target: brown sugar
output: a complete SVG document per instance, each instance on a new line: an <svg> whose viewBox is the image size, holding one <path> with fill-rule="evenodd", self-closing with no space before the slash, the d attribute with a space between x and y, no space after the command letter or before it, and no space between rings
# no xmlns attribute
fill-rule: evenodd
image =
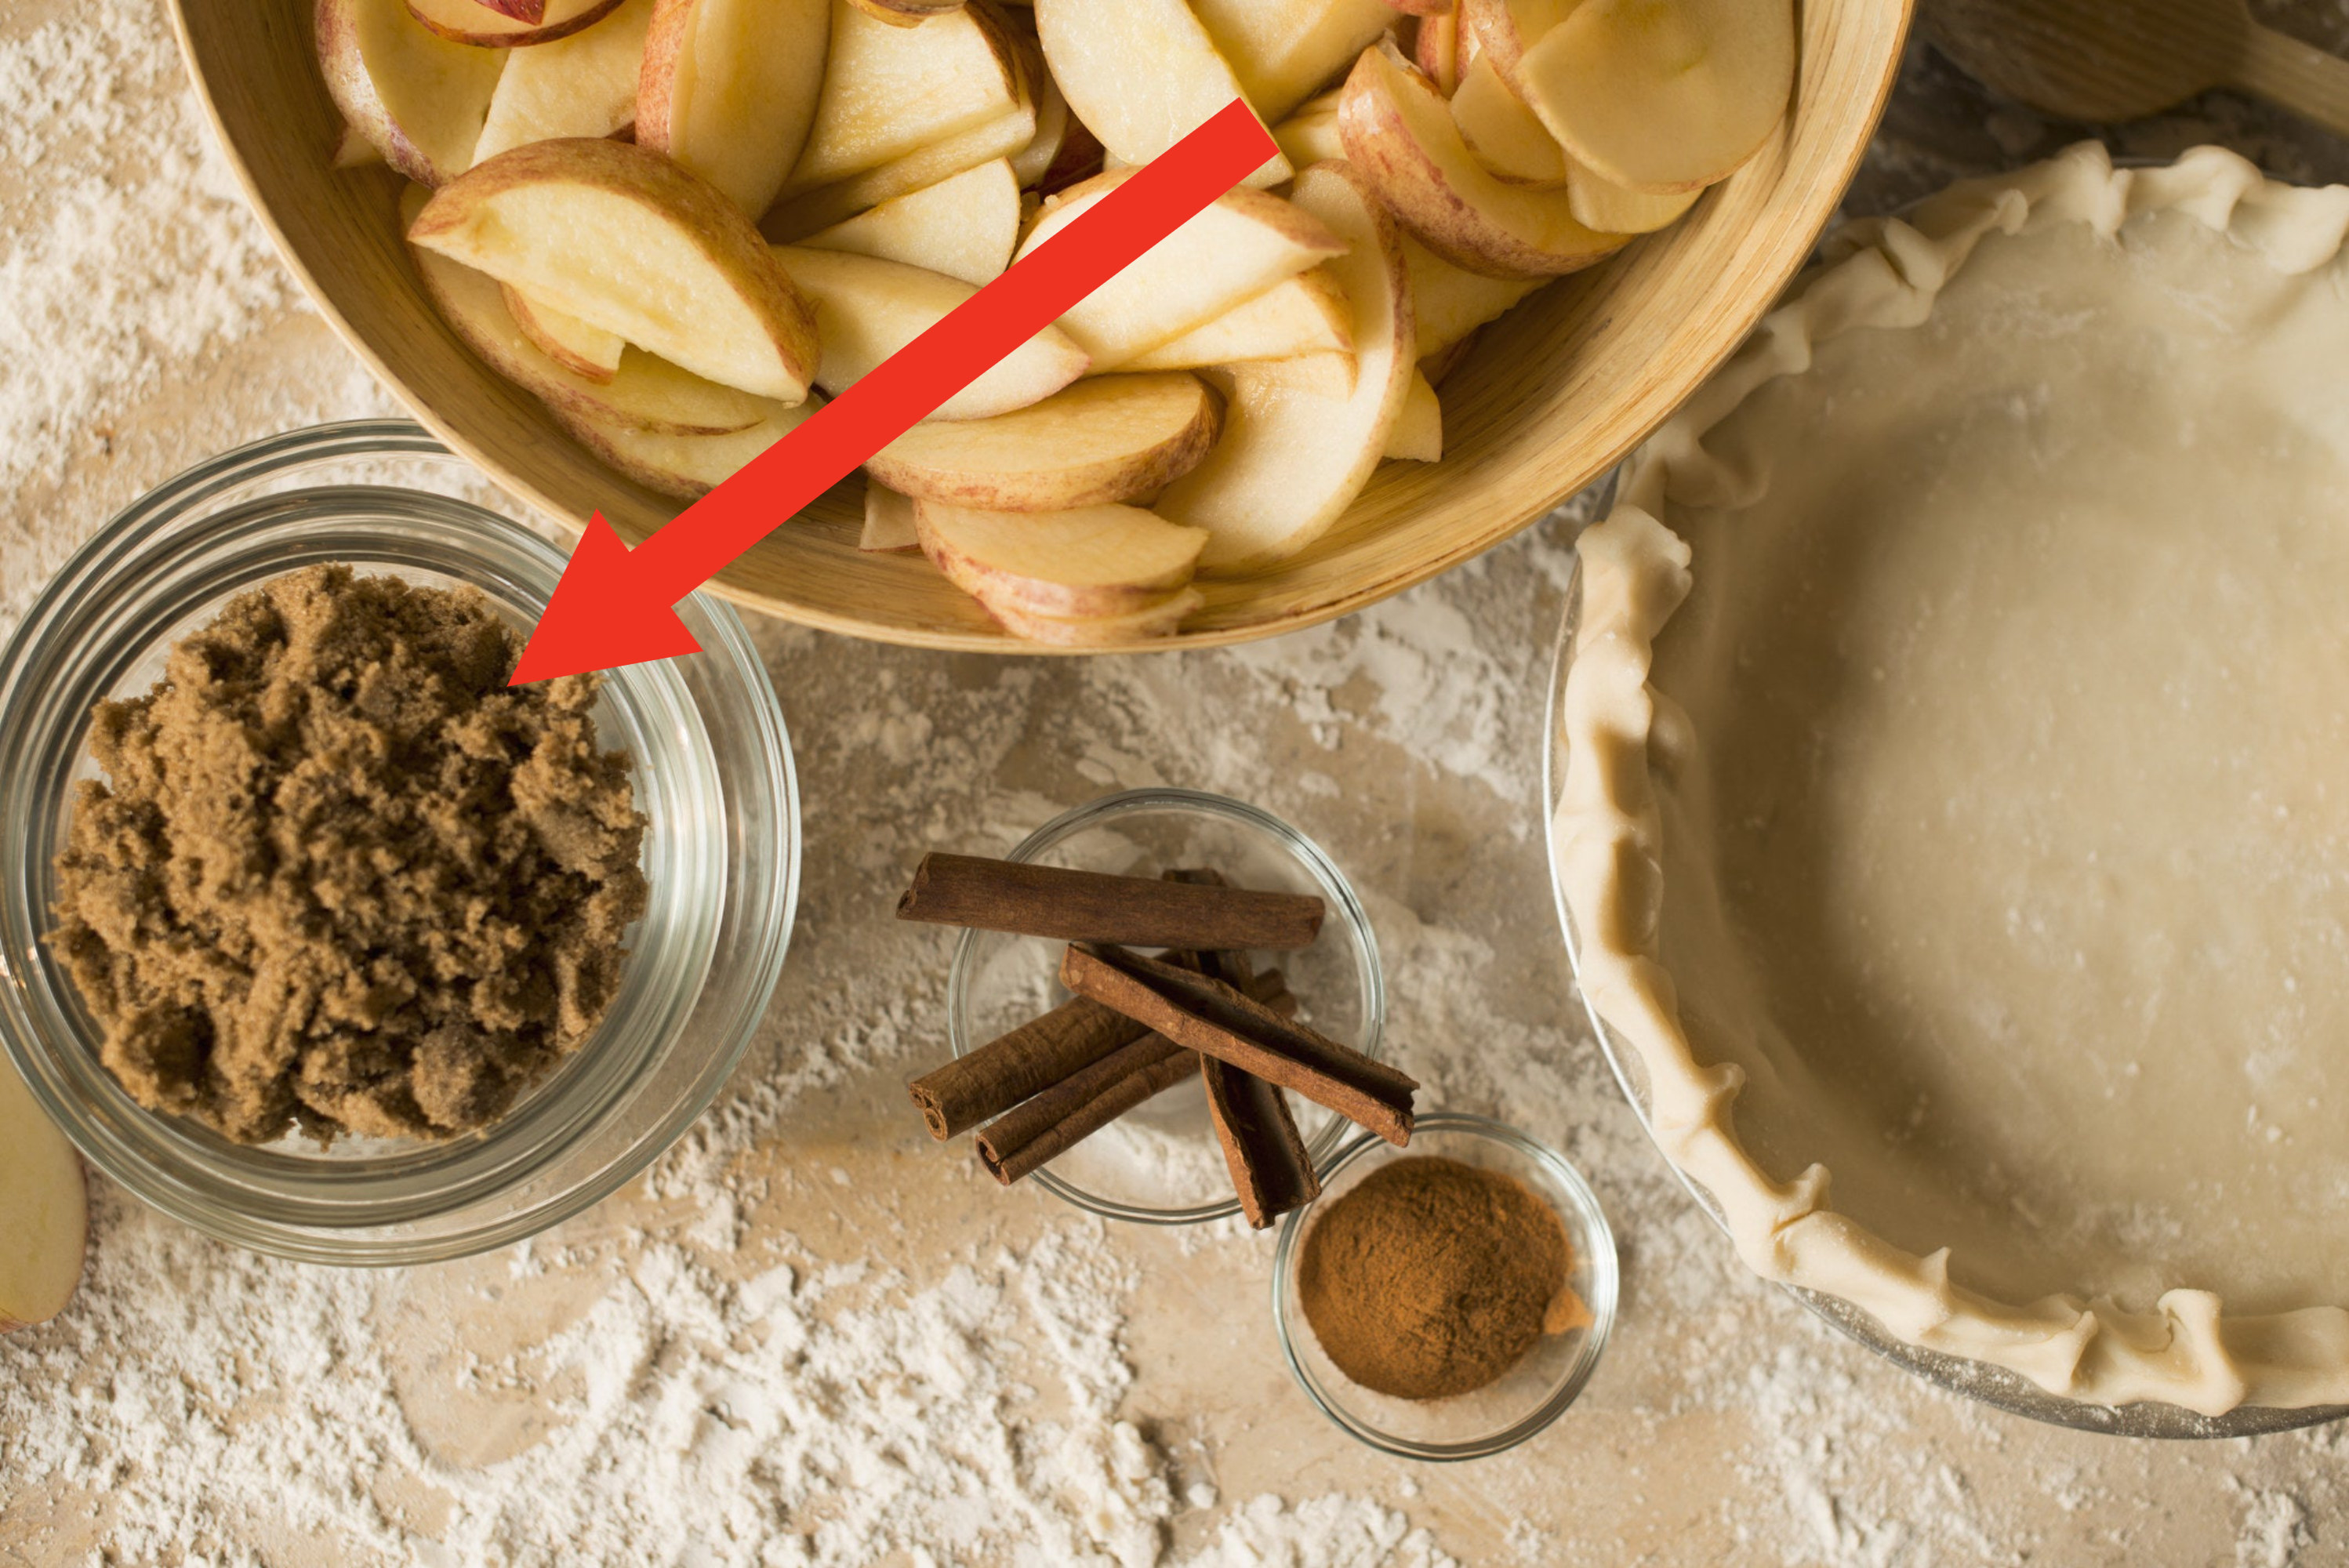
<svg viewBox="0 0 2349 1568"><path fill-rule="evenodd" d="M80 785L67 848L57 858L57 926L48 940L105 1031L102 1062L138 1102L248 1144L287 1133L442 1138L488 1126L587 1036L617 992L626 929L647 906L637 861L646 820L634 807L626 754L595 748L592 676L507 688L521 640L481 594L319 565L283 575L239 596L169 653L165 677L145 696L99 705L89 746L107 779Z"/></svg>
<svg viewBox="0 0 2349 1568"><path fill-rule="evenodd" d="M1572 1247L1555 1211L1509 1176L1440 1157L1413 1155L1380 1167L1326 1206L1305 1236L1299 1271L1299 1303L1323 1350L1350 1379L1379 1392L1413 1399L1441 1398L1485 1387L1515 1366L1541 1336L1586 1321L1568 1284Z"/></svg>

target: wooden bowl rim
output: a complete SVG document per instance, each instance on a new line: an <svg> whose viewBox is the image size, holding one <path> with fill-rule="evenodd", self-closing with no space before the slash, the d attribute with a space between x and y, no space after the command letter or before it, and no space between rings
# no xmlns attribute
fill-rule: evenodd
<svg viewBox="0 0 2349 1568"><path fill-rule="evenodd" d="M1135 653L1167 653L1243 645L1319 625L1404 592L1495 548L1548 514L1578 490L1570 486L1525 512L1469 533L1397 571L1346 586L1318 602L1294 607L1276 620L1191 631L1111 646L1071 647L1029 642L1006 633L916 628L862 619L739 587L722 571L702 588L736 605L812 628L889 645L942 651L1071 657ZM396 376L329 297L285 233L214 102L211 86L197 63L182 0L170 0L169 12L184 67L216 141L278 255L327 325L412 417L490 480L572 536L579 532L564 508L533 484L508 471ZM1864 0L1897 12L1896 46L1886 51L1863 118L1869 134L1853 139L1831 184L1835 198L1822 204L1806 239L1776 259L1766 288L1757 288L1731 319L1733 326L1692 358L1700 369L1688 382L1692 394L1742 345L1809 258L1866 155L1900 71L1918 0ZM1600 481L1675 411L1678 404L1659 409L1614 443L1593 469L1592 483Z"/></svg>

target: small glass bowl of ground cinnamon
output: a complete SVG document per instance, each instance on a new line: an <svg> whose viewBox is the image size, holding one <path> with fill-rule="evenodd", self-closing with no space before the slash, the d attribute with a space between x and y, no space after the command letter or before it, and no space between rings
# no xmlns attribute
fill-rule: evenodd
<svg viewBox="0 0 2349 1568"><path fill-rule="evenodd" d="M1508 1127L1477 1116L1435 1112L1419 1118L1407 1150L1365 1136L1340 1151L1317 1203L1290 1216L1280 1234L1274 1266L1273 1310L1285 1359L1309 1398L1335 1423L1371 1447L1410 1459L1450 1461L1495 1455L1539 1433L1572 1405L1596 1367L1615 1316L1619 1270L1612 1233L1593 1192L1564 1157Z"/></svg>

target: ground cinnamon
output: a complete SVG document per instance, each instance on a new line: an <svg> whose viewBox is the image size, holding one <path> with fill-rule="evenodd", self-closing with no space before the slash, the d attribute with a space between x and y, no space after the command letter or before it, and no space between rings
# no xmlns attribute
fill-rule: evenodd
<svg viewBox="0 0 2349 1568"><path fill-rule="evenodd" d="M1518 1181L1504 1174L1439 1157L1416 1155L1380 1167L1321 1210L1304 1239L1299 1271L1299 1304L1323 1350L1350 1379L1379 1392L1414 1400L1465 1394L1499 1379L1544 1336L1588 1320L1568 1284L1572 1246L1556 1212Z"/></svg>

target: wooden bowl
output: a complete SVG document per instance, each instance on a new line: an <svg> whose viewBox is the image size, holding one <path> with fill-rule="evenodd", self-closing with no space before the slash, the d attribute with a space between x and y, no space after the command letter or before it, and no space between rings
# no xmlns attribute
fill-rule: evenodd
<svg viewBox="0 0 2349 1568"><path fill-rule="evenodd" d="M1892 88L1913 0L1798 0L1804 47L1794 109L1777 139L1671 228L1529 299L1487 334L1444 387L1445 455L1438 464L1386 464L1337 526L1302 555L1246 580L1201 583L1206 603L1179 636L1133 645L1153 649L1240 643L1312 624L1374 603L1490 549L1603 474L1664 418L1745 336L1808 254L1855 170ZM314 60L310 0L174 0L174 14L192 77L241 179L281 252L328 321L424 424L516 496L578 529L598 509L632 542L667 521L679 504L619 477L567 438L532 397L496 376L461 345L427 303L395 222L398 180L384 170L337 171L328 162L341 124ZM712 586L735 603L802 623L885 642L960 650L1056 653L1010 637L917 556L860 553L861 488L851 480L734 562Z"/></svg>

